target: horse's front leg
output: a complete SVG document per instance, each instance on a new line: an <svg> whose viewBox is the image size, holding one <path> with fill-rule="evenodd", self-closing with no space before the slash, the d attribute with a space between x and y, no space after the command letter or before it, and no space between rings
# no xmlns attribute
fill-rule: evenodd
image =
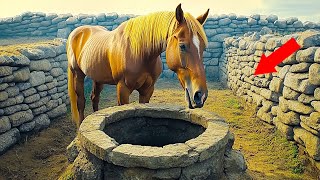
<svg viewBox="0 0 320 180"><path fill-rule="evenodd" d="M151 65L147 68L151 71L149 71L149 75L142 86L138 89L139 95L139 103L149 103L151 97L154 91L154 86L156 81L160 75L162 71L162 63L159 55L157 58L151 61L152 62L154 62L154 64L149 64Z"/></svg>
<svg viewBox="0 0 320 180"><path fill-rule="evenodd" d="M117 95L118 105L130 104L129 103L129 97L133 90L128 87L124 82L125 81L119 81L117 85Z"/></svg>
<svg viewBox="0 0 320 180"><path fill-rule="evenodd" d="M93 87L91 97L92 104L93 110L94 112L98 110L98 107L100 98L100 94L103 89L103 84L101 83L99 83L95 81L93 81Z"/></svg>

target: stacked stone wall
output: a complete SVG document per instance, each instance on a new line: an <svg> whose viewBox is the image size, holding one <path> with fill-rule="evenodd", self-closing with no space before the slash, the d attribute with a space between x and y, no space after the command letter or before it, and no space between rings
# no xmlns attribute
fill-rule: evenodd
<svg viewBox="0 0 320 180"><path fill-rule="evenodd" d="M317 167L320 169L320 70L320 32L316 31L307 31L302 33L288 35L284 36L271 34L263 35L256 33L248 33L242 37L233 37L225 39L224 48L224 62L226 66L227 85L239 96L243 97L248 103L254 103L257 107L257 117L266 122L275 125L279 131L283 133L288 140L293 140L303 146ZM253 75L262 55L269 55L291 38L295 38L301 46L301 49L286 59L281 64L276 67L277 73L268 74L256 76Z"/></svg>
<svg viewBox="0 0 320 180"><path fill-rule="evenodd" d="M65 50L65 43L58 39L45 43L41 43L33 45L22 45L15 47L5 47L0 50L0 155L19 140L22 134L38 131L49 126L50 122L62 115L66 114L68 101L67 84L67 60Z"/></svg>

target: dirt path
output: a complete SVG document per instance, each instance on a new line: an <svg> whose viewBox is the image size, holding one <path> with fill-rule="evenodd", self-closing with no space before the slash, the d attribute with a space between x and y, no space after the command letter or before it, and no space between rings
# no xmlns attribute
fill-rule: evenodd
<svg viewBox="0 0 320 180"><path fill-rule="evenodd" d="M221 89L219 84L215 83L209 83L209 97L204 108L206 110L214 112L225 118L230 125L232 131L235 135L235 149L240 149L245 156L250 174L256 179L268 179L272 180L281 179L316 179L308 171L302 172L305 167L303 167L304 158L299 156L296 146L282 138L277 131L273 127L258 120L254 115L254 108L247 106L229 90ZM0 179L57 179L62 173L68 165L67 159L65 155L65 148L75 136L74 127L70 121L70 115L56 120L49 128L37 134L26 137L27 142L22 142L0 157ZM181 89L177 81L160 80L157 85L155 92L150 102L165 103L171 103L185 105L184 98L184 93ZM116 105L115 95L115 87L107 86L102 94L101 101L101 108ZM138 97L135 91L130 101L137 101ZM86 108L86 114L91 113L91 106L89 103ZM86 97L89 97L89 92L90 86L86 90Z"/></svg>

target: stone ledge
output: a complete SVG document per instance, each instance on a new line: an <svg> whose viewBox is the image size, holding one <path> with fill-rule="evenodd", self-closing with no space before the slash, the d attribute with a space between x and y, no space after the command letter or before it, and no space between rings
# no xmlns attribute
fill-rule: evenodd
<svg viewBox="0 0 320 180"><path fill-rule="evenodd" d="M138 145L124 144L120 145L114 149L112 151L109 155L109 159L113 164L126 167L143 167L151 169L182 167L188 166L197 161L199 155L193 152L190 147L183 143L175 143L177 144L172 144L162 147L142 146Z"/></svg>

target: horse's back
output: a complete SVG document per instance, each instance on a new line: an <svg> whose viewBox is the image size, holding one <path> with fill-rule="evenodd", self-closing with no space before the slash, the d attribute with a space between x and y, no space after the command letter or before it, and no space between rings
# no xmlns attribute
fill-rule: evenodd
<svg viewBox="0 0 320 180"><path fill-rule="evenodd" d="M68 38L68 41L67 46L73 47L72 48L74 52L73 52L76 56L80 54L80 52L76 52L77 50L81 51L81 50L87 42L93 36L98 33L104 32L108 32L109 31L105 28L101 26L91 26L85 25L87 26L81 26L74 29L70 34Z"/></svg>
<svg viewBox="0 0 320 180"><path fill-rule="evenodd" d="M72 64L76 62L70 62L70 61L72 61L77 60L81 52L81 51L87 42L90 37L97 32L104 30L103 27L99 26L81 26L76 28L70 33L70 34L67 41L67 52L70 56L74 56L74 58L67 58L69 59L69 64L70 63Z"/></svg>
<svg viewBox="0 0 320 180"><path fill-rule="evenodd" d="M67 46L69 64L74 68L78 68L86 75L93 79L93 80L107 82L113 81L111 74L110 64L108 60L106 50L111 40L112 42L112 33L105 28L101 26L82 26L75 29L70 35L68 39L68 48Z"/></svg>

